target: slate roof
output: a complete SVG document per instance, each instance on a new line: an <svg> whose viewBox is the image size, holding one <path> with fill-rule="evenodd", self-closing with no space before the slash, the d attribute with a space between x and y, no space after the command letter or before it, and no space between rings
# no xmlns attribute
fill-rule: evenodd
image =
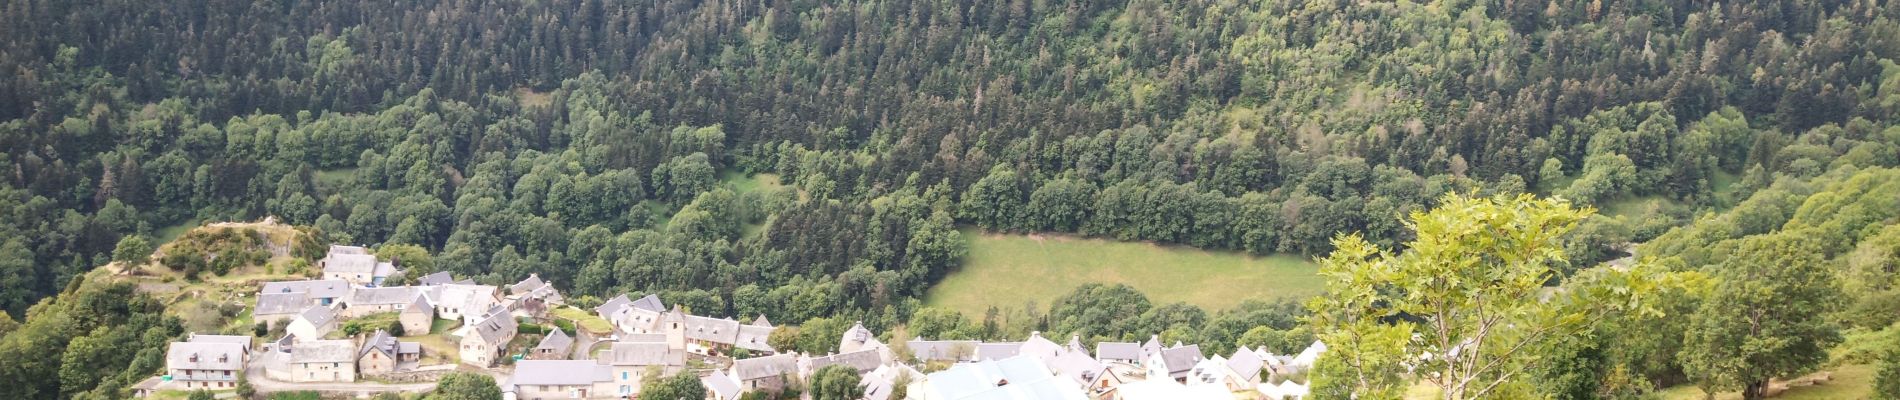
<svg viewBox="0 0 1900 400"><path fill-rule="evenodd" d="M481 342L498 345L513 335L518 325L512 315L504 312L488 315L476 323L472 334L478 336Z"/></svg>
<svg viewBox="0 0 1900 400"><path fill-rule="evenodd" d="M684 335L688 339L706 341L716 343L730 344L734 343L739 331L740 324L736 321L728 319L720 319L700 316L686 315Z"/></svg>
<svg viewBox="0 0 1900 400"><path fill-rule="evenodd" d="M702 385L719 400L731 400L738 399L743 392L737 381L727 375L722 371L716 370L709 375L701 378Z"/></svg>
<svg viewBox="0 0 1900 400"><path fill-rule="evenodd" d="M1227 360L1228 367L1243 377L1252 378L1259 376L1259 372L1265 364L1265 360L1255 352L1243 347L1239 349L1231 356Z"/></svg>
<svg viewBox="0 0 1900 400"><path fill-rule="evenodd" d="M1103 370L1104 365L1084 352L1066 352L1052 359L1045 360L1047 365L1058 374L1072 379L1080 383L1091 382L1099 372Z"/></svg>
<svg viewBox="0 0 1900 400"><path fill-rule="evenodd" d="M324 272L329 273L361 273L368 274L373 273L378 262L375 256L369 254L365 251L361 252L339 252L338 248L347 249L352 248L360 250L363 248L350 246L338 246L332 245L330 251L323 260Z"/></svg>
<svg viewBox="0 0 1900 400"><path fill-rule="evenodd" d="M300 312L310 304L309 296L302 292L295 292L291 293L261 293L256 299L253 315L270 315L293 314Z"/></svg>
<svg viewBox="0 0 1900 400"><path fill-rule="evenodd" d="M841 336L840 351L854 351L859 350L871 343L875 343L876 339L874 334L862 325L861 321L856 321L853 326L845 331Z"/></svg>
<svg viewBox="0 0 1900 400"><path fill-rule="evenodd" d="M657 295L650 294L630 303L631 307L658 312L662 312L667 311L667 308Z"/></svg>
<svg viewBox="0 0 1900 400"><path fill-rule="evenodd" d="M565 353L569 350L574 342L573 338L567 335L561 329L557 328L548 334L535 346L534 350L547 350Z"/></svg>
<svg viewBox="0 0 1900 400"><path fill-rule="evenodd" d="M376 277L386 277L394 274L396 271L395 264L388 262L377 262L374 267L371 273L371 276Z"/></svg>
<svg viewBox="0 0 1900 400"><path fill-rule="evenodd" d="M452 284L435 287L436 296L432 297L432 303L436 305L448 306L460 308L463 313L470 313L476 310L482 310L486 309L495 302L496 287L487 285Z"/></svg>
<svg viewBox="0 0 1900 400"><path fill-rule="evenodd" d="M1048 362L1054 359L1063 352L1063 347L1056 343L1045 338L1038 332L1032 332L1029 338L1023 342L1019 347L1018 354L1030 354L1039 357L1046 362Z"/></svg>
<svg viewBox="0 0 1900 400"><path fill-rule="evenodd" d="M312 306L307 309L298 315L298 319L306 320L314 326L323 326L335 321L335 315L330 308L322 306Z"/></svg>
<svg viewBox="0 0 1900 400"><path fill-rule="evenodd" d="M520 295L528 293L541 288L548 284L537 276L539 274L531 273L528 277L517 283L509 287L509 293L512 295Z"/></svg>
<svg viewBox="0 0 1900 400"><path fill-rule="evenodd" d="M401 313L426 313L433 316L433 307L429 302L427 296L417 293Z"/></svg>
<svg viewBox="0 0 1900 400"><path fill-rule="evenodd" d="M514 374L508 381L514 385L547 385L570 386L591 385L597 382L612 381L612 367L599 364L591 360L521 360L516 362Z"/></svg>
<svg viewBox="0 0 1900 400"><path fill-rule="evenodd" d="M610 349L609 364L617 366L647 366L658 365L667 366L684 364L684 354L671 351L667 344L663 342L615 342Z"/></svg>
<svg viewBox="0 0 1900 400"><path fill-rule="evenodd" d="M350 283L343 280L302 280L300 281L288 281L266 282L260 292L261 294L280 293L307 293L310 298L341 298L347 296L351 289Z"/></svg>
<svg viewBox="0 0 1900 400"><path fill-rule="evenodd" d="M1142 355L1143 350L1141 344L1130 342L1098 342L1096 349L1096 357L1100 359L1123 360L1139 360L1143 358Z"/></svg>
<svg viewBox="0 0 1900 400"><path fill-rule="evenodd" d="M844 365L855 369L861 374L875 369L883 363L878 349L868 349L850 353L845 353L809 359L809 367L811 371L816 371L821 368L832 365Z"/></svg>
<svg viewBox="0 0 1900 400"><path fill-rule="evenodd" d="M1198 345L1188 345L1165 349L1160 353L1162 360L1168 368L1170 373L1179 373L1190 369L1205 358Z"/></svg>
<svg viewBox="0 0 1900 400"><path fill-rule="evenodd" d="M418 278L415 284L422 286L434 286L448 284L453 282L453 277L448 271L439 271Z"/></svg>
<svg viewBox="0 0 1900 400"><path fill-rule="evenodd" d="M370 254L367 248L360 246L337 245L333 244L329 246L327 254L363 255Z"/></svg>
<svg viewBox="0 0 1900 400"><path fill-rule="evenodd" d="M1148 355L1160 352L1164 349L1163 345L1158 341L1158 335L1153 335L1149 341L1142 343L1141 348L1142 353L1140 358L1146 358Z"/></svg>
<svg viewBox="0 0 1900 400"><path fill-rule="evenodd" d="M310 340L294 345L290 354L290 363L331 362L353 362L357 348L351 340L344 339L336 340Z"/></svg>
<svg viewBox="0 0 1900 400"><path fill-rule="evenodd" d="M382 352L386 357L395 358L400 350L399 342L393 337L383 330L378 329L368 340L367 338L355 357L359 358L373 351Z"/></svg>
<svg viewBox="0 0 1900 400"><path fill-rule="evenodd" d="M751 322L751 326L768 327L773 327L773 324L768 320L764 314L759 314L755 320Z"/></svg>
<svg viewBox="0 0 1900 400"><path fill-rule="evenodd" d="M738 327L739 331L734 344L735 347L756 351L773 352L778 351L770 346L768 340L771 333L775 328L768 326L744 325Z"/></svg>
<svg viewBox="0 0 1900 400"><path fill-rule="evenodd" d="M996 342L978 344L976 356L978 359L993 360L1000 360L1015 357L1020 354L1023 342Z"/></svg>
<svg viewBox="0 0 1900 400"><path fill-rule="evenodd" d="M1087 349L1082 343L1079 338L1079 335L1072 335L1071 339L1064 347L1063 352L1078 352L1086 354L1089 353Z"/></svg>
<svg viewBox="0 0 1900 400"><path fill-rule="evenodd" d="M604 318L611 319L611 316L616 313L622 308L630 306L631 302L626 294L622 294L609 300L594 308L595 313Z"/></svg>
<svg viewBox="0 0 1900 400"><path fill-rule="evenodd" d="M665 312L660 312L627 306L623 306L614 316L618 318L610 318L610 320L619 322L620 325L632 328L652 328L658 325L658 320L666 314Z"/></svg>
<svg viewBox="0 0 1900 400"><path fill-rule="evenodd" d="M393 305L409 303L416 296L417 292L414 288L403 286L397 287L361 288L354 290L349 298L345 302L353 306L358 305Z"/></svg>
<svg viewBox="0 0 1900 400"><path fill-rule="evenodd" d="M797 358L790 354L780 354L771 356L759 357L737 360L733 362L733 377L742 381L748 381L783 376L796 378L797 372Z"/></svg>
<svg viewBox="0 0 1900 400"><path fill-rule="evenodd" d="M211 342L172 342L167 351L167 367L173 369L212 370L239 370L243 368L243 356L245 346L233 343ZM193 355L197 355L197 361L192 360Z"/></svg>
<svg viewBox="0 0 1900 400"><path fill-rule="evenodd" d="M935 360L959 362L976 360L976 351L980 342L972 340L940 340L936 341L912 340L906 343L914 356L921 361L931 361Z"/></svg>

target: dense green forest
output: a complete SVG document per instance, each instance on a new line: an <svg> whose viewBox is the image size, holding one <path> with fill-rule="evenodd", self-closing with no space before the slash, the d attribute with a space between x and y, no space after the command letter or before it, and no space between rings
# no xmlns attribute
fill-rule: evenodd
<svg viewBox="0 0 1900 400"><path fill-rule="evenodd" d="M0 1L0 224L0 308L16 320L123 247L148 248L171 226L275 216L341 243L418 245L434 256L409 260L412 273L445 270L499 284L536 272L584 297L653 292L711 315L768 315L773 321L862 321L880 331L927 314L916 300L966 252L958 226L1013 232L1056 232L1251 252L1325 255L1339 233L1359 232L1371 245L1401 249L1414 237L1400 216L1435 206L1446 193L1553 195L1613 212L1583 220L1566 236L1564 274L1626 255L1628 244L1678 271L1703 270L1718 278L1738 256L1780 245L1748 244L1753 236L1814 236L1814 262L1852 275L1834 320L1877 330L1879 320L1854 317L1900 308L1895 283L1894 187L1870 185L1900 161L1900 5L1876 0L1399 1L774 0L298 2L177 0L80 2ZM1227 346L1307 337L1297 307L1260 303L1214 313L1183 304L1130 306L1123 287L1084 287L1048 308L951 317L929 336L1000 337L1036 330L1101 338L1138 338L1157 331ZM1664 324L1611 319L1595 342L1573 345L1598 375L1552 371L1547 376L1600 383L1635 374L1656 385L1713 379L1667 350L1684 343L1609 347L1621 339L1691 340L1695 335L1650 335L1644 329L1690 330L1687 319ZM788 185L779 190L746 189L731 178L774 173ZM1726 304L1684 294L1676 309ZM60 397L87 392L98 379L80 379ZM1636 198L1655 206L1614 210Z"/></svg>

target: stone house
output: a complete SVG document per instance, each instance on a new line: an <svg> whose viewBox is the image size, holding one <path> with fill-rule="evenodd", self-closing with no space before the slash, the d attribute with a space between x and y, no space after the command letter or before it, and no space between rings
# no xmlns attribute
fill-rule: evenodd
<svg viewBox="0 0 1900 400"><path fill-rule="evenodd" d="M589 360L522 360L516 364L514 374L501 385L504 393L504 397L519 400L624 398L613 394L612 367Z"/></svg>
<svg viewBox="0 0 1900 400"><path fill-rule="evenodd" d="M610 387L612 393L621 396L631 396L639 393L642 380L650 373L656 371L662 374L676 373L685 367L685 352L669 347L667 343L659 341L625 341L613 343L609 353L603 358L607 364L611 366Z"/></svg>
<svg viewBox="0 0 1900 400"><path fill-rule="evenodd" d="M543 337L541 341L527 354L527 359L546 360L569 359L571 354L574 341L573 337L566 335L560 328L555 328Z"/></svg>
<svg viewBox="0 0 1900 400"><path fill-rule="evenodd" d="M338 307L338 315L347 318L354 318L372 314L404 311L418 294L416 289L404 286L397 287L361 288L353 290L349 297L345 298Z"/></svg>
<svg viewBox="0 0 1900 400"><path fill-rule="evenodd" d="M274 379L292 382L354 382L357 378L355 359L357 347L353 341L345 339L337 340L306 340L291 346L283 375L273 376Z"/></svg>
<svg viewBox="0 0 1900 400"><path fill-rule="evenodd" d="M425 295L417 294L399 314L398 319L403 328L403 336L425 335L430 333L435 317L435 312Z"/></svg>
<svg viewBox="0 0 1900 400"><path fill-rule="evenodd" d="M506 356L507 345L515 337L518 324L512 315L498 307L485 315L486 317L470 326L468 332L460 341L460 358L463 363L481 367L493 366L501 357Z"/></svg>
<svg viewBox="0 0 1900 400"><path fill-rule="evenodd" d="M359 374L369 376L380 375L411 370L415 367L421 353L419 344L414 342L400 342L383 330L377 330L361 346L356 357Z"/></svg>
<svg viewBox="0 0 1900 400"><path fill-rule="evenodd" d="M300 341L320 339L337 328L337 318L330 308L322 306L313 306L300 313L286 328L286 332Z"/></svg>
<svg viewBox="0 0 1900 400"><path fill-rule="evenodd" d="M167 350L166 371L177 382L188 389L208 388L213 389L234 388L247 360L248 350L247 345L224 341L190 340L185 342L172 342Z"/></svg>
<svg viewBox="0 0 1900 400"><path fill-rule="evenodd" d="M797 356L790 354L780 354L769 356L735 360L728 375L738 382L743 391L776 391L784 389L791 380L797 379L798 367Z"/></svg>
<svg viewBox="0 0 1900 400"><path fill-rule="evenodd" d="M322 270L325 279L347 281L353 284L369 287L380 286L386 278L396 272L393 263L379 261L363 247L353 246L332 245L324 258L318 261L318 268Z"/></svg>

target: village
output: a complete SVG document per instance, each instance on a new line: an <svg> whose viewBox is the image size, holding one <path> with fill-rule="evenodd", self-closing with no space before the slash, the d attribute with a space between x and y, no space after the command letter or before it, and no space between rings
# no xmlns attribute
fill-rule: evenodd
<svg viewBox="0 0 1900 400"><path fill-rule="evenodd" d="M1305 375L1327 348L1317 341L1296 355L1242 347L1230 355L1206 354L1197 344L1163 343L1158 335L1141 342L1100 342L1089 348L1079 337L1049 338L1036 331L1019 342L914 339L888 345L860 323L844 331L836 354L802 354L776 351L767 341L777 327L763 315L742 319L695 315L652 294L635 299L623 294L586 311L569 305L555 285L534 274L508 286L483 285L442 272L416 277L409 285L385 286L400 270L399 260L382 261L363 247L332 245L318 263L321 279L264 282L256 293L251 316L274 336L194 334L166 349L166 375L149 378L133 387L140 397L167 390L235 390L241 377L261 391L309 390L344 396L429 390L435 379L451 371L473 371L493 376L508 399L636 399L646 378L686 373L697 376L711 399L733 400L752 392L772 393L803 387L819 369L839 364L860 373L864 399L916 398L930 400L971 399L1302 399L1308 394Z"/></svg>

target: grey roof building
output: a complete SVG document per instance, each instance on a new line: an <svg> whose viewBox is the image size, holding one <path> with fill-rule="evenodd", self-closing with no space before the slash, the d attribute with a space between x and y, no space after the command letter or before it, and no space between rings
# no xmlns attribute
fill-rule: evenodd
<svg viewBox="0 0 1900 400"><path fill-rule="evenodd" d="M440 271L417 278L416 284L420 286L433 286L449 284L454 282L452 275L446 271Z"/></svg>
<svg viewBox="0 0 1900 400"><path fill-rule="evenodd" d="M415 298L417 293L415 288L404 286L396 287L366 288L356 289L345 301L345 305L350 307L388 305L405 305Z"/></svg>
<svg viewBox="0 0 1900 400"><path fill-rule="evenodd" d="M779 377L797 377L797 359L792 354L780 354L771 356L743 359L734 361L732 368L733 372L732 376L736 379L742 381L758 380Z"/></svg>
<svg viewBox="0 0 1900 400"><path fill-rule="evenodd" d="M307 294L302 292L292 293L262 293L257 296L253 316L276 315L292 315L300 312L306 307L311 306L311 301Z"/></svg>
<svg viewBox="0 0 1900 400"><path fill-rule="evenodd" d="M334 322L336 317L333 311L327 307L313 306L300 313L297 318L308 322L315 326L324 326Z"/></svg>
<svg viewBox="0 0 1900 400"><path fill-rule="evenodd" d="M540 342L531 350L532 355L537 359L562 359L567 358L575 339L567 335L562 330L555 328L551 332L544 336Z"/></svg>
<svg viewBox="0 0 1900 400"><path fill-rule="evenodd" d="M167 350L167 368L174 370L229 370L233 371L243 369L244 355L244 346L231 343L207 342L173 342Z"/></svg>
<svg viewBox="0 0 1900 400"><path fill-rule="evenodd" d="M701 378L701 383L714 398L718 400L737 400L743 393L737 381L727 375L722 371L716 370L709 375Z"/></svg>
<svg viewBox="0 0 1900 400"><path fill-rule="evenodd" d="M1235 351L1232 356L1227 359L1228 367L1243 377L1252 378L1257 378L1261 370L1265 365L1265 360L1255 352L1243 347Z"/></svg>
<svg viewBox="0 0 1900 400"><path fill-rule="evenodd" d="M526 294L543 287L548 284L535 273L531 273L528 277L510 286L509 287L509 295L521 295Z"/></svg>
<svg viewBox="0 0 1900 400"><path fill-rule="evenodd" d="M616 366L675 366L684 365L684 353L672 351L665 342L615 342L610 349L611 353L607 359L609 364Z"/></svg>
<svg viewBox="0 0 1900 400"><path fill-rule="evenodd" d="M1014 357L1020 354L1023 344L1022 342L996 342L978 344L976 358L984 360L1000 360Z"/></svg>
<svg viewBox="0 0 1900 400"><path fill-rule="evenodd" d="M769 336L775 328L769 326L743 325L738 327L738 334L733 346L755 352L774 353L778 350L771 347L768 342Z"/></svg>
<svg viewBox="0 0 1900 400"><path fill-rule="evenodd" d="M594 308L595 313L605 319L613 320L612 316L623 308L630 306L631 302L626 294L622 294L609 300Z"/></svg>
<svg viewBox="0 0 1900 400"><path fill-rule="evenodd" d="M512 337L518 326L517 321L508 313L504 310L497 311L492 308L489 313L475 325L473 334L479 337L483 342L493 344L505 344L506 340Z"/></svg>
<svg viewBox="0 0 1900 400"><path fill-rule="evenodd" d="M657 295L650 294L630 303L631 307L658 312L666 312L667 308Z"/></svg>
<svg viewBox="0 0 1900 400"><path fill-rule="evenodd" d="M305 293L314 304L321 305L327 305L331 302L348 296L352 289L348 281L339 280L310 280L266 282L259 295L275 293Z"/></svg>
<svg viewBox="0 0 1900 400"><path fill-rule="evenodd" d="M295 345L291 349L289 362L294 363L354 363L357 348L351 340L343 339L336 340L314 340L304 341Z"/></svg>
<svg viewBox="0 0 1900 400"><path fill-rule="evenodd" d="M1098 342L1095 353L1097 358L1102 361L1111 361L1127 363L1138 363L1142 358L1142 347L1140 343L1126 342Z"/></svg>
<svg viewBox="0 0 1900 400"><path fill-rule="evenodd" d="M391 336L385 331L379 329L368 339L364 342L355 356L359 358L372 352L381 352L386 357L393 359L402 359L402 354L416 354L419 350L417 344L412 342L399 342L395 337Z"/></svg>
<svg viewBox="0 0 1900 400"><path fill-rule="evenodd" d="M856 352L837 354L821 357L809 358L807 362L806 373L808 375L822 368L833 365L842 365L852 368L861 374L872 371L882 364L881 349L864 349Z"/></svg>

